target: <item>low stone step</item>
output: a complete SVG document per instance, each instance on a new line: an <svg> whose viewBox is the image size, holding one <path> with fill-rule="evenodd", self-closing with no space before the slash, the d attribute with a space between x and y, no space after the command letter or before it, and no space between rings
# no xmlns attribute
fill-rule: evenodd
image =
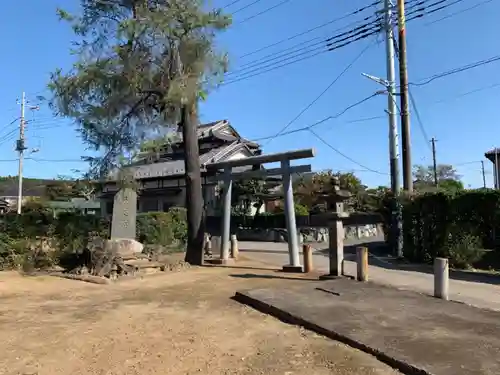
<svg viewBox="0 0 500 375"><path fill-rule="evenodd" d="M146 259L136 259L134 260L130 260L124 261L124 264L130 266L135 267L137 270L149 268L160 268L164 265L158 262L150 261Z"/></svg>

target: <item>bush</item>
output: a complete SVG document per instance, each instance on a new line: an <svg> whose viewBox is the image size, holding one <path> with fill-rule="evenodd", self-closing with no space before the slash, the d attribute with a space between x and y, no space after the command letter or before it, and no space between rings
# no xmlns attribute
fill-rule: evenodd
<svg viewBox="0 0 500 375"><path fill-rule="evenodd" d="M140 242L146 245L175 246L181 245L185 243L187 238L187 230L186 213L184 209L174 208L167 212L158 212L142 213L138 215L137 222L137 237Z"/></svg>
<svg viewBox="0 0 500 375"><path fill-rule="evenodd" d="M474 263L475 263L481 259L484 253L482 246L481 240L479 237L466 233L456 232L451 234L447 242L445 249L446 250L444 256L448 257L451 267L458 268L467 269L472 267Z"/></svg>
<svg viewBox="0 0 500 375"><path fill-rule="evenodd" d="M450 258L450 263L456 267L469 267L480 259L484 248L493 248L497 246L494 234L496 228L500 228L500 192L492 190L476 190L456 193L436 192L413 197L404 202L403 213L404 247L404 254L409 260L419 262L430 262L437 256L445 256Z"/></svg>
<svg viewBox="0 0 500 375"><path fill-rule="evenodd" d="M307 207L303 205L299 204L296 203L294 209L295 207L295 212L296 216L309 216L309 211Z"/></svg>

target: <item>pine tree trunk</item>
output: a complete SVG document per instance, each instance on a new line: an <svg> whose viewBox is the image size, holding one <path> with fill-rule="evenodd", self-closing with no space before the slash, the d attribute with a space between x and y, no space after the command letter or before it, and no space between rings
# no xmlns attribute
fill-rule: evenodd
<svg viewBox="0 0 500 375"><path fill-rule="evenodd" d="M189 104L183 106L181 123L183 135L185 162L186 201L188 230L187 241L187 248L185 261L193 265L203 265L203 246L205 229L204 227L202 186L197 131L198 122L197 119L196 105Z"/></svg>

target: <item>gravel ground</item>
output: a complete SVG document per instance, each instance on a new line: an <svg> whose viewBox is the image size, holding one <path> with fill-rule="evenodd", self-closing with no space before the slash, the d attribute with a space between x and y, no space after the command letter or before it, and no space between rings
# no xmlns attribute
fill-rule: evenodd
<svg viewBox="0 0 500 375"><path fill-rule="evenodd" d="M237 289L264 287L286 283L302 283L308 281L276 279L271 271L251 269L252 277L244 277L249 273L249 269L200 268L178 273L162 273L109 285L97 285L47 276L23 277L15 273L0 273L0 374L73 374L179 374L256 374L302 374L319 375L328 374L385 375L398 373L371 356L257 312L230 299Z"/></svg>

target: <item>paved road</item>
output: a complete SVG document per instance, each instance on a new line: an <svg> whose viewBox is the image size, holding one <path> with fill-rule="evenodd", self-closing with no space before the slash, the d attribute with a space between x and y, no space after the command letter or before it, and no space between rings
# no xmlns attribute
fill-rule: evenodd
<svg viewBox="0 0 500 375"><path fill-rule="evenodd" d="M433 294L433 275L427 273L409 270L389 269L389 264L385 265L383 258L370 258L369 277L371 281L403 289L416 291L422 293ZM500 280L489 279L478 282L458 280L450 280L450 299L479 307L492 309L500 311ZM246 242L240 241L239 246L241 252L244 257L279 267L290 262L286 243L254 242ZM329 267L327 253L325 244L314 245L313 262L316 270L327 273ZM356 265L351 254L346 254L345 273L352 276L356 275ZM345 245L357 245L361 241L350 241Z"/></svg>

